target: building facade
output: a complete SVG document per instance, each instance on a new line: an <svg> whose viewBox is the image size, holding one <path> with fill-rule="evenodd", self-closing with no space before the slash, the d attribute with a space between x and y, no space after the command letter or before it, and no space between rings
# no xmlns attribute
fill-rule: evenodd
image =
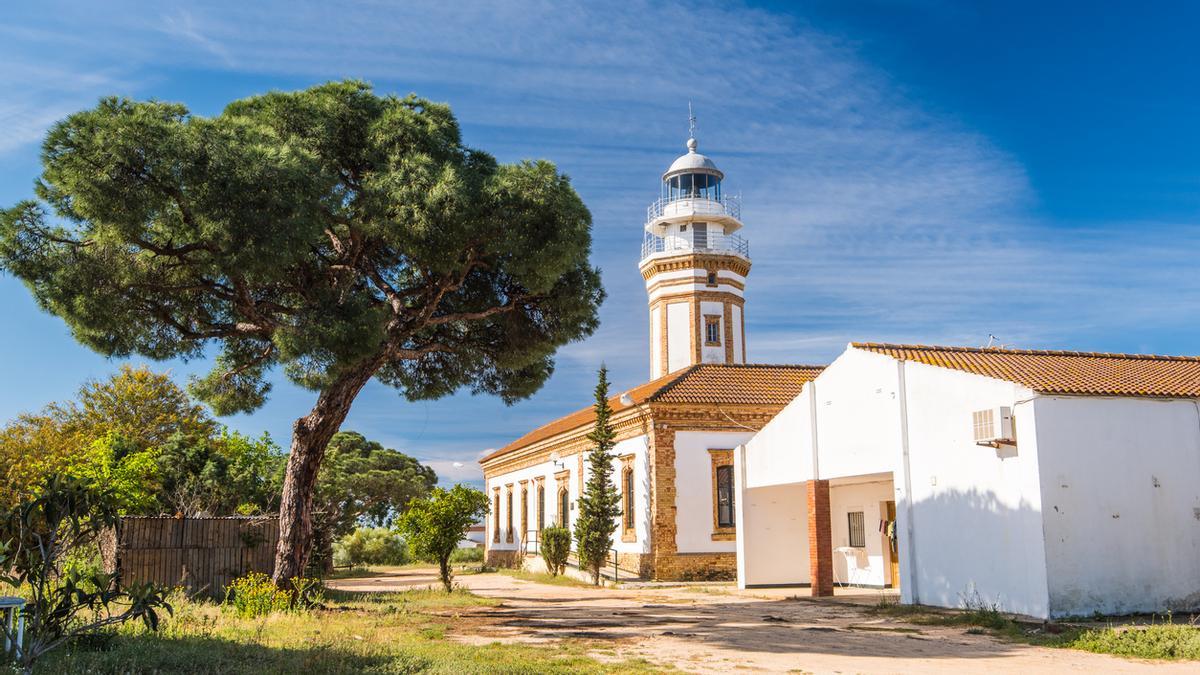
<svg viewBox="0 0 1200 675"><path fill-rule="evenodd" d="M646 283L650 320L650 381L610 399L617 436L613 481L622 491L622 509L613 549L623 574L662 579L733 579L736 567L733 449L746 441L789 402L820 369L803 366L747 365L744 326L744 293L750 266L748 243L741 237L740 204L722 192L723 174L710 159L698 153L695 139L663 175L660 198L648 208L639 268ZM574 525L578 500L586 480L585 454L592 448L586 438L595 420L589 406L535 430L481 460L491 505L486 541L489 564L515 565L536 554L541 529L552 524Z"/></svg>
<svg viewBox="0 0 1200 675"><path fill-rule="evenodd" d="M1200 609L1200 358L858 343L853 345L804 387L800 395L736 453L739 586L808 585L815 596L832 594L834 585L899 586L903 602L952 607L977 604L1037 618Z"/></svg>

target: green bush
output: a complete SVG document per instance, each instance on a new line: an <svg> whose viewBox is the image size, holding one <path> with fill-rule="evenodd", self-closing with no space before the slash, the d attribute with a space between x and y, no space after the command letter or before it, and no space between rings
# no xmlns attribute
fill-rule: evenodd
<svg viewBox="0 0 1200 675"><path fill-rule="evenodd" d="M18 588L28 601L22 610L24 633L15 666L23 673L31 673L37 660L68 641L104 640L103 633L122 624L140 619L152 632L159 628L159 612L173 613L164 588L135 582L119 588L116 574L108 574L94 564L91 552L96 550L93 545L104 530L117 526L119 499L110 487L92 485L81 479L52 474L36 495L27 495L15 508L0 510L0 588ZM14 626L5 623L0 626L0 637L6 645L19 639ZM0 661L7 660L0 651Z"/></svg>
<svg viewBox="0 0 1200 675"><path fill-rule="evenodd" d="M484 549L481 547L473 547L471 548L458 548L450 555L450 563L482 563L484 559Z"/></svg>
<svg viewBox="0 0 1200 675"><path fill-rule="evenodd" d="M334 564L340 566L386 565L406 565L411 559L407 544L399 534L386 528L375 528L361 527L343 537L334 544Z"/></svg>
<svg viewBox="0 0 1200 675"><path fill-rule="evenodd" d="M542 556L546 563L549 572L556 576L562 573L570 553L571 539L571 532L568 527L545 527L541 533L541 541L540 545Z"/></svg>
<svg viewBox="0 0 1200 675"><path fill-rule="evenodd" d="M279 589L269 575L259 572L250 572L244 576L236 579L227 587L224 604L232 608L237 616L247 618L266 616L275 612L304 611L321 604L324 599L324 592L318 580L297 577L291 581L292 590Z"/></svg>
<svg viewBox="0 0 1200 675"><path fill-rule="evenodd" d="M1134 658L1153 659L1200 659L1200 628L1190 624L1174 624L1169 616L1165 622L1142 627L1134 626L1085 630L1065 645L1077 649Z"/></svg>

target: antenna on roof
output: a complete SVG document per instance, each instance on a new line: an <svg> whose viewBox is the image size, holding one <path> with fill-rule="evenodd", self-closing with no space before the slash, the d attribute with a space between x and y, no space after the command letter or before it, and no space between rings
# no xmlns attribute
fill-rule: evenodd
<svg viewBox="0 0 1200 675"><path fill-rule="evenodd" d="M998 338L993 334L989 334L987 344L985 348L993 348L994 344Z"/></svg>

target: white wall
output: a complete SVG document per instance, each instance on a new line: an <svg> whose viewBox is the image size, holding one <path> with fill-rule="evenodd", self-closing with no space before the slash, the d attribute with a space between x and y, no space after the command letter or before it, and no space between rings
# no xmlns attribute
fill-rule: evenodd
<svg viewBox="0 0 1200 675"><path fill-rule="evenodd" d="M813 391L816 400L818 460L819 479L827 479L890 472L898 468L901 457L899 392L896 362L889 357L850 348L829 365L814 382Z"/></svg>
<svg viewBox="0 0 1200 675"><path fill-rule="evenodd" d="M618 489L622 488L621 477L622 465L618 458L630 454L634 454L634 495L635 529L636 540L632 542L621 542L623 530L619 516L617 521L618 527L614 535L614 546L619 552L636 553L648 553L650 549L650 515L648 457L648 443L647 436L638 436L618 443L613 450L614 463L611 479ZM585 453L584 468L584 482L590 474Z"/></svg>
<svg viewBox="0 0 1200 675"><path fill-rule="evenodd" d="M528 480L528 530L537 528L537 496L535 478L544 477L546 506L545 515L547 527L557 524L558 501L558 487L554 475L565 468L548 461L527 468L491 477L485 482L490 507L493 497L493 488L499 485L501 498L500 528L500 543L493 542L493 515L489 513L486 521L487 529L486 538L487 546L499 550L518 550L524 533L520 532L521 523L520 480ZM614 449L614 458L634 453L635 493L635 527L637 542L621 542L621 529L616 532L614 547L623 552L649 552L649 486L647 456L647 437L643 435L619 442ZM567 483L571 509L568 515L569 522L573 527L577 514L577 501L580 495L579 460L577 453L559 459L568 471ZM508 483L513 485L513 509L514 542L506 542L507 506L505 490ZM614 461L613 481L620 487L620 461ZM584 466L585 480L587 471L585 454Z"/></svg>
<svg viewBox="0 0 1200 675"><path fill-rule="evenodd" d="M1041 397L1019 410L1033 409L1041 467L1041 487L1051 614L1055 616L1089 614L1096 610L1108 614L1200 609L1200 408L1191 400L1158 401L1148 399Z"/></svg>
<svg viewBox="0 0 1200 675"><path fill-rule="evenodd" d="M886 567L888 562L885 533L879 532L880 521L886 517L886 512L880 504L894 499L892 480L830 485L831 540L834 548L833 561L835 583L884 587L888 580ZM850 548L848 514L852 512L864 512L865 548Z"/></svg>
<svg viewBox="0 0 1200 675"><path fill-rule="evenodd" d="M741 481L740 467L737 478L739 487L736 503L738 514L737 527L738 581L741 588L759 585L788 585L809 583L809 552L807 518L807 496L804 484L784 485L748 489Z"/></svg>
<svg viewBox="0 0 1200 675"><path fill-rule="evenodd" d="M745 444L746 450L746 485L750 488L797 483L809 480L813 476L811 418L811 382L803 386L801 393Z"/></svg>
<svg viewBox="0 0 1200 675"><path fill-rule="evenodd" d="M676 479L676 550L681 553L698 552L736 552L736 541L713 541L713 482L710 449L733 449L751 439L753 432L696 432L683 431L675 433L674 443Z"/></svg>
<svg viewBox="0 0 1200 675"><path fill-rule="evenodd" d="M730 339L725 330L724 311L724 304L719 302L702 301L700 314L696 328L700 337L703 363L725 363L725 340ZM706 336L704 329L706 315L715 315L720 317L720 334L721 340L717 346L709 346L705 344Z"/></svg>
<svg viewBox="0 0 1200 675"><path fill-rule="evenodd" d="M689 330L690 320L690 312L689 303L685 302L667 303L668 335L668 372L674 372L687 366L692 363L691 344L691 334Z"/></svg>
<svg viewBox="0 0 1200 675"><path fill-rule="evenodd" d="M1015 454L977 445L973 439L972 412L996 406L1013 406L1033 393L1013 383L914 362L904 362L913 511L911 540L905 536L909 524L903 499L898 500L901 553L902 581L910 581L908 562L910 547L915 550L915 583L901 584L904 599L953 608L974 601L997 605L1005 611L1040 617L1048 616L1048 605L1038 469L1038 444L1029 407L1018 405L1013 409L1019 445Z"/></svg>
<svg viewBox="0 0 1200 675"><path fill-rule="evenodd" d="M839 485L838 479L888 473L894 477L891 494L897 503L901 588L904 601L956 607L972 594L1010 611L1044 617L1048 610L1044 549L1041 535L1040 496L1032 415L1016 415L1022 447L1016 457L1000 458L993 449L974 444L970 412L998 405L1011 405L1032 393L1011 383L917 363L905 363L905 387L901 388L900 365L891 357L849 348L747 445L747 484L751 487L800 482L815 475ZM911 496L906 491L901 396L907 391L907 424ZM816 468L812 466L807 438L812 433L806 396L815 404L818 447ZM834 528L845 528L845 514L834 512ZM872 499L875 508L886 499L881 492ZM909 500L913 536L909 538Z"/></svg>

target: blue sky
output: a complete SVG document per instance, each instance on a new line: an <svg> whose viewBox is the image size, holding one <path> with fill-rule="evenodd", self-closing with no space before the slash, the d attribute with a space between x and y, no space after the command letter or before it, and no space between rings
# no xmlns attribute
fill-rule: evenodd
<svg viewBox="0 0 1200 675"><path fill-rule="evenodd" d="M568 173L594 215L594 255L609 294L596 336L560 351L557 374L536 397L513 406L464 394L435 402L409 403L377 383L363 391L345 426L428 461L447 479L477 480L476 457L543 422L588 403L596 366L607 361L619 390L648 379L648 334L644 289L636 268L645 205L657 196L660 172L685 148L687 101L698 111L700 147L727 173L726 187L744 194L743 217L755 264L747 288L747 342L752 361L828 363L853 339L979 345L992 334L1017 347L1197 354L1196 316L1200 315L1200 130L1200 54L1194 38L1200 7L1193 4L1063 3L896 1L779 3L603 3L313 2L65 3L46 0L7 9L0 34L0 205L28 197L39 169L37 145L49 124L109 93L184 102L196 114L216 114L230 99L346 77L367 78L382 92L413 93L452 104L468 142L507 161L544 156ZM41 313L19 281L0 275L0 421L71 395L85 378L105 376L119 365L75 345L60 319ZM291 422L309 408L316 396L280 380L267 406L225 422L248 433L269 432L286 446ZM204 362L158 364L182 380Z"/></svg>

